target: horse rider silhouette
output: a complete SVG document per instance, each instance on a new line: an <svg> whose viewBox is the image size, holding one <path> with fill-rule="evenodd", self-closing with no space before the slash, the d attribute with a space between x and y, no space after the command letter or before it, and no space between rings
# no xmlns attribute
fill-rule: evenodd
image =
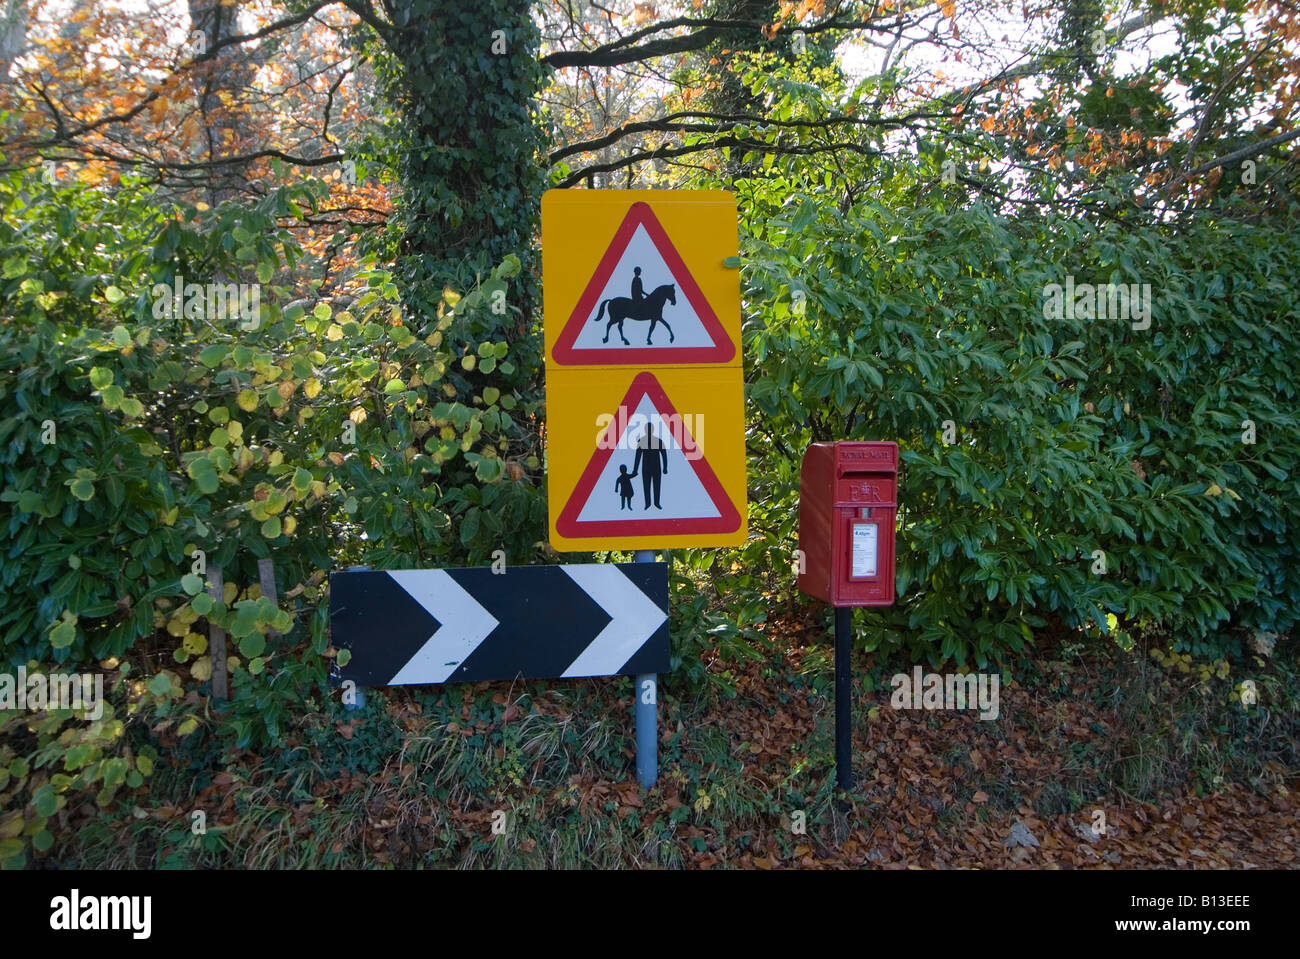
<svg viewBox="0 0 1300 959"><path fill-rule="evenodd" d="M665 302L676 305L675 284L661 285L648 294L643 294L640 267L636 267L632 286L633 298L615 297L601 301L598 313L592 322L599 322L604 316L607 304L609 308L609 318L602 342L608 343L611 330L617 324L620 338L624 345L631 345L624 334L623 325L625 320L649 321L650 325L647 335L646 345L652 345L652 336L656 326L662 324L668 330L671 344L675 338L671 327L663 317L663 309Z"/></svg>

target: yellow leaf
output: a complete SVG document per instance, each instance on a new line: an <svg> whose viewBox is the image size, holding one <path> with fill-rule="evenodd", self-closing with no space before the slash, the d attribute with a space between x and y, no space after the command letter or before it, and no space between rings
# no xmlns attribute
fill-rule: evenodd
<svg viewBox="0 0 1300 959"><path fill-rule="evenodd" d="M313 377L305 381L303 387L304 393L308 399L314 399L321 392L322 384L318 378Z"/></svg>
<svg viewBox="0 0 1300 959"><path fill-rule="evenodd" d="M212 674L212 662L210 656L202 656L194 661L191 665L190 670L191 677L196 680L201 682L210 679ZM183 735L185 734L184 723L182 725L178 731Z"/></svg>
<svg viewBox="0 0 1300 959"><path fill-rule="evenodd" d="M248 412L255 410L258 404L258 398L256 393L248 389L243 389L238 393L236 401L240 408Z"/></svg>

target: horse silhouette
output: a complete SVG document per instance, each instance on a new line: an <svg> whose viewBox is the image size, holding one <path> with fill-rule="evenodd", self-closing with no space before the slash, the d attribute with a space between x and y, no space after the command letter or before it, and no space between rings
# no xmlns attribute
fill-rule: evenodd
<svg viewBox="0 0 1300 959"><path fill-rule="evenodd" d="M675 284L666 284L658 287L648 294L640 303L626 297L609 298L601 302L597 316L593 318L593 322L599 322L604 315L607 303L609 307L609 317L603 342L608 343L611 330L616 323L620 337L624 345L630 345L624 334L623 326L624 320L650 321L650 326L647 336L647 345L652 345L651 338L657 325L662 324L668 329L671 343L675 339L671 327L663 317L662 313L665 302L676 305Z"/></svg>

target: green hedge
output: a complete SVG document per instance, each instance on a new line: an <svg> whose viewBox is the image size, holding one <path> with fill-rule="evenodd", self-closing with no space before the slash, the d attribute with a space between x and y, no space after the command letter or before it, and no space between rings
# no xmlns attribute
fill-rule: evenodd
<svg viewBox="0 0 1300 959"><path fill-rule="evenodd" d="M751 437L751 527L760 537L744 551L744 568L777 572L786 581L796 539L797 465L807 443L833 439L890 439L901 444L898 604L874 620L888 640L930 660L985 663L1022 647L1047 621L1104 633L1135 628L1168 636L1178 649L1210 656L1232 651L1244 628L1290 630L1300 601L1300 499L1296 479L1299 324L1293 281L1300 263L1300 238L1293 230L1205 216L1174 227L1095 224L1058 218L1008 220L979 205L953 212L860 204L843 214L830 196L796 194L775 211L753 203L741 232L748 317L745 340ZM1151 325L1143 331L1120 319L1047 318L1043 290L1069 276L1077 282L1150 284ZM1094 574L1095 550L1105 551L1106 573ZM1255 443L1242 442L1245 420L1255 423ZM944 444L945 420L956 428L956 442Z"/></svg>
<svg viewBox="0 0 1300 959"><path fill-rule="evenodd" d="M0 502L0 582L7 599L0 611L0 661L78 664L122 655L143 639L170 633L161 651L187 669L203 656L200 616L224 626L238 643L241 664L234 672L235 700L248 699L250 723L273 737L292 704L278 679L286 651L309 636L315 653L299 663L308 681L323 680L327 642L323 578L330 569L358 562L384 567L485 562L500 548L513 564L535 559L544 524L538 440L537 343L506 332L495 306L521 271L512 256L462 294L446 290L427 315L412 315L390 273L370 265L328 296L316 294L316 268L280 223L314 204L320 192L311 184L272 191L254 206L170 207L137 182L111 190L60 190L15 174L0 179L0 246L6 250L0 282ZM256 325L239 315L169 318L154 288L178 279L259 284L261 314ZM212 607L194 570L196 548L224 572L228 596ZM275 562L281 606L259 601L257 560L270 556Z"/></svg>

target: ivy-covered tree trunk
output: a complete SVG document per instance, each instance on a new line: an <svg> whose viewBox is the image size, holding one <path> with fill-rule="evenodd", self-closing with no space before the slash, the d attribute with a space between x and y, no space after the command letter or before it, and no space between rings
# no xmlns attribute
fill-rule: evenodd
<svg viewBox="0 0 1300 959"><path fill-rule="evenodd" d="M464 439L463 454L444 461L436 481L443 495L440 506L454 519L448 538L453 558L480 562L502 548L511 563L522 561L546 538L540 461L541 357L534 247L545 175L542 160L544 140L535 109L544 74L537 61L540 37L527 0L411 0L386 5L391 25L379 70L385 95L396 114L390 137L398 152L394 162L400 185L396 236L398 270L417 333L443 336L454 360L437 383L427 384L427 402L436 420ZM449 323L447 310L465 298Z"/></svg>
<svg viewBox="0 0 1300 959"><path fill-rule="evenodd" d="M454 285L501 262L508 253L519 256L527 269L545 177L540 162L544 142L534 114L543 74L536 60L540 39L527 0L409 0L390 13L398 30L389 45L400 69L391 75L386 89L400 113L398 172L401 180L401 253L410 277ZM531 289L512 290L511 305L530 315Z"/></svg>

